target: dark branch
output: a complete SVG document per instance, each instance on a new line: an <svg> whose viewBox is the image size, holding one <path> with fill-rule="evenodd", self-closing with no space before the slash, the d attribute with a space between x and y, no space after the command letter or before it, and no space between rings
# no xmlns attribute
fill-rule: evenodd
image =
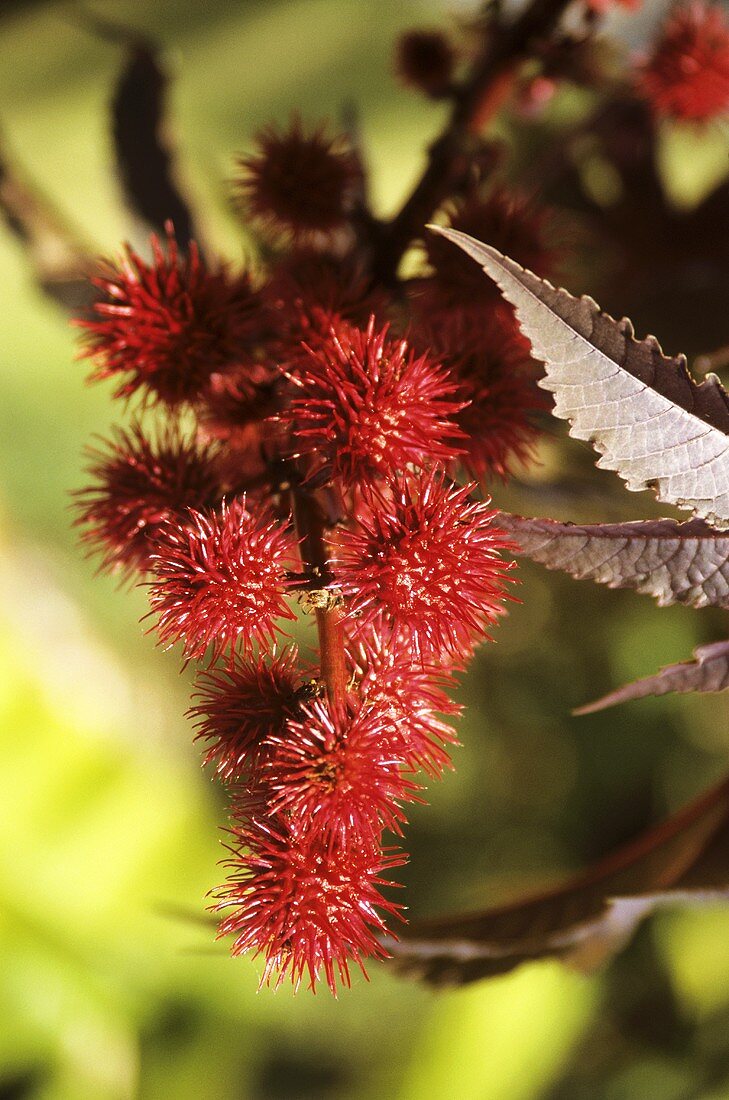
<svg viewBox="0 0 729 1100"><path fill-rule="evenodd" d="M486 41L482 52L467 80L454 90L452 112L443 131L430 148L425 171L396 217L380 229L373 265L374 278L387 285L393 283L401 257L442 202L461 187L471 165L473 134L478 133L500 105L509 89L517 66L527 55L534 40L545 37L555 27L571 0L534 0L513 23L497 25Z"/></svg>

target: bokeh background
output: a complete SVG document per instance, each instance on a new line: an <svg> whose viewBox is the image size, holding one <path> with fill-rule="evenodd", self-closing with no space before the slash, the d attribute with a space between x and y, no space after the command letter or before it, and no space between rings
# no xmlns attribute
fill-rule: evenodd
<svg viewBox="0 0 729 1100"><path fill-rule="evenodd" d="M118 416L104 388L86 388L67 319L33 285L27 257L4 229L0 246L0 1100L274 1100L456 1097L460 1100L716 1100L729 1097L729 909L666 912L651 920L610 967L586 977L545 962L463 990L437 992L397 978L381 965L339 997L257 990L259 967L249 960L230 960L204 917L205 895L220 879L222 799L200 764L185 717L190 678L143 633L144 592L120 590L85 560L71 527L68 492L84 483L82 448ZM639 595L600 589L523 565L520 599L462 685L464 717L455 771L412 814L406 900L415 917L484 906L558 880L665 815L722 774L729 745L728 697L667 697L576 720L569 710L619 683L688 656L695 645L721 637L722 621L715 612L657 608ZM262 124L299 112L312 122L357 104L378 212L392 211L418 173L425 144L442 123L441 110L400 88L392 77L391 45L398 30L469 12L472 6L433 0L237 0L100 1L94 10L159 36L175 76L170 103L182 178L215 248L235 261L245 255L245 242L228 198L233 159ZM122 60L119 49L88 32L72 4L5 2L0 9L0 122L3 146L96 247L109 255L131 231L111 168L108 101ZM594 472L591 453L553 429L532 482L497 497L505 506L574 520L634 518L657 513L648 497L623 495L611 475ZM695 203L726 167L727 131L665 132L662 165L679 202ZM646 0L639 16L615 16L608 26L638 47L665 6Z"/></svg>

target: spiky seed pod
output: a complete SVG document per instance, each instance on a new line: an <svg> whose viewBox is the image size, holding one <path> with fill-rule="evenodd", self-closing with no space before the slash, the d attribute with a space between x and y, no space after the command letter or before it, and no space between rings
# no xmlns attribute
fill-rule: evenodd
<svg viewBox="0 0 729 1100"><path fill-rule="evenodd" d="M280 406L282 381L280 369L263 363L257 363L240 371L213 375L196 408L199 437L219 443L218 466L222 488L226 496L235 496L244 492L262 494L270 492L275 483L275 471L287 450L287 434L274 426L272 418Z"/></svg>
<svg viewBox="0 0 729 1100"><path fill-rule="evenodd" d="M305 248L295 248L277 263L268 282L262 289L273 334L269 346L277 362L293 373L297 372L299 364L307 358L306 348L314 347L327 338L331 327L346 321L361 327L366 327L372 315L382 318L386 316L388 302L385 293L374 285L356 257L346 256L342 258Z"/></svg>
<svg viewBox="0 0 729 1100"><path fill-rule="evenodd" d="M223 505L220 513L190 511L187 526L168 524L163 529L160 549L152 560L154 580L150 587L150 606L157 617L157 631L161 644L169 646L181 640L185 660L202 659L209 648L212 661L237 645L244 655L250 655L255 642L266 651L275 641L279 618L291 619L295 617L286 602L286 570L295 561L296 543L290 528L271 518L265 508L241 498Z"/></svg>
<svg viewBox="0 0 729 1100"><path fill-rule="evenodd" d="M415 799L419 788L403 774L404 759L393 745L396 736L385 708L373 702L368 705L353 697L346 704L336 705L321 699L303 707L300 717L287 722L285 729L269 738L266 746L265 781L270 794L269 811L295 821L298 829L310 830L332 845L376 844L384 827L399 834L405 818L400 804Z"/></svg>
<svg viewBox="0 0 729 1100"><path fill-rule="evenodd" d="M382 914L396 915L400 907L381 896L380 887L395 885L382 878L384 873L406 862L404 856L371 845L333 846L314 833L287 833L284 827L270 822L250 823L244 810L244 825L234 827L229 881L217 891L216 913L231 910L220 922L219 936L235 936L231 952L236 955L251 951L266 958L261 983L279 985L288 977L296 990L306 978L312 991L322 979L336 996L338 984L350 986L350 964L358 966L366 976L364 959L387 957L377 935L386 931Z"/></svg>
<svg viewBox="0 0 729 1100"><path fill-rule="evenodd" d="M187 256L182 256L170 226L165 250L158 237L151 238L152 260L148 263L128 246L118 266L108 265L103 275L93 281L103 295L93 306L94 317L77 320L86 337L82 355L93 360L92 381L113 378L120 383L114 396L127 398L137 393L172 407L197 400L214 372L225 372L245 361L247 349L257 338L261 322L261 305L247 274L230 275L225 268L209 271L194 241Z"/></svg>
<svg viewBox="0 0 729 1100"><path fill-rule="evenodd" d="M703 122L729 114L729 25L721 7L695 1L676 8L670 13L660 36L648 58L640 68L637 78L638 91L651 105L656 115L682 120Z"/></svg>
<svg viewBox="0 0 729 1100"><path fill-rule="evenodd" d="M262 446L264 439L270 438L270 426L267 422L277 408L280 377L279 372L260 364L254 370L250 369L225 375L213 375L197 409L200 434L206 439L223 441L226 445L223 451L223 463L231 448L237 452L246 451Z"/></svg>
<svg viewBox="0 0 729 1100"><path fill-rule="evenodd" d="M402 468L412 463L420 465L452 460L460 452L457 443L460 434L453 419L463 406L454 396L457 387L442 368L425 355L415 356L405 341L389 339L387 327L378 332L373 317L365 331L343 322L331 326L328 337L312 347L293 379L298 391L282 418L291 424L301 453L314 453L330 467L332 475L348 482L358 482Z"/></svg>
<svg viewBox="0 0 729 1100"><path fill-rule="evenodd" d="M323 124L307 134L300 119L294 118L285 132L271 126L258 133L256 154L240 159L241 178L239 182L240 193L250 213L259 218L273 230L287 232L297 239L330 233L345 224L363 173L358 159L343 137L329 137Z"/></svg>
<svg viewBox="0 0 729 1100"><path fill-rule="evenodd" d="M533 460L535 444L539 434L535 419L537 414L548 407L548 398L535 384L541 370L531 357L529 345L517 328L512 314L498 304L482 311L478 325L474 326L467 311L448 310L437 313L416 331L420 345L431 347L433 355L450 368L452 378L460 383L459 395L466 399L463 407L456 416L456 422L463 433L461 462L473 477L479 480L495 475L505 480L510 476L514 463L525 464Z"/></svg>
<svg viewBox="0 0 729 1100"><path fill-rule="evenodd" d="M117 429L110 440L101 440L99 447L89 448L91 486L76 493L77 524L83 528L82 540L102 553L101 569L131 574L149 569L151 555L156 552L160 530L169 520L185 525L190 507L199 510L213 507L220 497L215 450L191 440L173 424L153 438L147 436L139 424L135 422L128 431Z"/></svg>
<svg viewBox="0 0 729 1100"><path fill-rule="evenodd" d="M265 740L281 734L287 721L295 717L300 709L298 692L301 678L298 668L298 653L292 646L270 660L261 655L251 659L237 658L230 667L201 674L196 682L195 703L188 712L197 727L196 738L209 742L204 758L205 765L212 765L219 776L228 783L251 775L255 771L260 748Z"/></svg>
<svg viewBox="0 0 729 1100"><path fill-rule="evenodd" d="M412 30L401 35L396 45L395 68L397 74L404 83L414 87L434 98L440 98L448 94L452 87L455 62L455 52L451 44L443 33L436 31Z"/></svg>
<svg viewBox="0 0 729 1100"><path fill-rule="evenodd" d="M503 611L505 595L503 582L509 566L499 555L512 547L493 521L494 514L485 502L468 502L472 486L452 489L440 474L433 471L395 477L387 493L365 487L362 494L364 505L352 530L341 532L336 574L353 619L353 629L382 628L382 623L391 624L409 640L417 659L440 661L444 655L456 661L468 658L477 642L487 637L487 629Z"/></svg>
<svg viewBox="0 0 729 1100"><path fill-rule="evenodd" d="M268 307L274 333L287 337L305 338L313 315L336 316L365 328L371 314L384 314L388 306L388 299L383 290L373 285L371 278L357 254L349 254L342 257L300 246L292 249L281 257L272 270L270 280L261 290Z"/></svg>
<svg viewBox="0 0 729 1100"><path fill-rule="evenodd" d="M533 464L539 430L532 417L547 405L533 378L523 371L508 372L508 359L504 359L488 371L479 351L469 357L463 356L460 365L463 393L469 397L469 403L459 418L459 424L469 440L462 461L469 474L480 481L495 475L505 481L513 474L515 466Z"/></svg>
<svg viewBox="0 0 729 1100"><path fill-rule="evenodd" d="M391 727L389 738L392 752L404 760L407 768L414 773L422 769L432 778L437 779L452 765L446 745L456 746L460 743L452 726L442 720L438 715L458 716L463 708L448 696L446 689L452 682L452 677L442 667L425 663L414 658L410 644L401 634L391 630L384 633L375 630L361 635L357 645L350 647L350 659L355 671L356 690L368 705L375 705L383 711Z"/></svg>
<svg viewBox="0 0 729 1100"><path fill-rule="evenodd" d="M547 209L538 207L532 200L514 191L497 188L486 198L472 196L452 206L448 213L448 224L453 228L487 242L540 276L550 276L556 259L556 250L549 241L551 216ZM431 233L425 240L426 255L434 274L421 282L422 310L427 315L434 309L463 308L468 302L477 307L500 300L492 283L482 277L479 268L456 250L447 248L448 242L443 236Z"/></svg>

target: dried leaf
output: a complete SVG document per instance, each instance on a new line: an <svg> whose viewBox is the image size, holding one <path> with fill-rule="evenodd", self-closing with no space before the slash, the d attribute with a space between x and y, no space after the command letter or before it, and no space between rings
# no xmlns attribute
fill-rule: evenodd
<svg viewBox="0 0 729 1100"><path fill-rule="evenodd" d="M539 383L555 395L555 415L570 421L570 433L576 438L590 441L602 457L597 465L617 471L632 492L653 487L659 500L689 509L704 518L729 527L729 396L713 374L698 385L688 373L684 356L666 358L654 336L637 342L629 320L617 322L602 312L592 298L576 298L532 274L493 248L455 230L432 227L469 253L497 283L505 297L514 305L521 327L532 343L535 356L545 362L546 377Z"/></svg>
<svg viewBox="0 0 729 1100"><path fill-rule="evenodd" d="M166 91L168 78L159 61L157 51L150 43L132 39L128 41L128 58L118 81L112 103L113 138L118 169L126 201L132 211L160 235L164 234L167 220L173 221L176 238L184 249L194 236L192 215L174 179L173 158L170 144L164 133Z"/></svg>
<svg viewBox="0 0 729 1100"><path fill-rule="evenodd" d="M694 660L666 666L656 674L623 686L595 701L574 711L574 715L583 715L596 712L621 703L650 696L658 696L670 693L709 692L719 692L729 689L729 641L721 641L698 647L694 652Z"/></svg>
<svg viewBox="0 0 729 1100"><path fill-rule="evenodd" d="M506 513L499 513L499 525L512 536L525 555L551 569L564 571L578 579L589 579L612 588L630 588L655 598L660 606L681 603L695 608L714 606L729 609L729 532L716 530L697 518L682 524L670 519L609 524L579 525L546 519L529 519Z"/></svg>
<svg viewBox="0 0 729 1100"><path fill-rule="evenodd" d="M556 890L476 914L410 925L397 942L386 941L396 970L438 984L460 984L510 971L521 963L552 956L584 969L591 968L623 945L641 921L659 905L678 902L700 903L710 898L729 898L729 778L723 781L663 823Z"/></svg>

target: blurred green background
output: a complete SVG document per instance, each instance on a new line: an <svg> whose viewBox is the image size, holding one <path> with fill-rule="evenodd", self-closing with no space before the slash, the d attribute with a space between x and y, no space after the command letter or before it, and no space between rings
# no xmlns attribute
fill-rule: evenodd
<svg viewBox="0 0 729 1100"><path fill-rule="evenodd" d="M729 910L662 913L608 969L586 978L546 962L461 991L440 993L397 979L379 965L334 1002L328 994L257 991L259 967L249 960L230 960L202 919L206 892L220 880L222 798L201 768L184 716L190 687L174 656L160 653L139 623L145 596L95 576L70 527L69 491L83 483L82 447L118 415L103 388L87 389L66 319L32 285L26 258L9 232L0 232L0 741L0 1100L114 1100L131 1097L218 1100L456 1097L460 1100L718 1100L729 1095ZM462 685L466 714L456 769L412 815L406 901L415 917L487 905L549 882L597 857L680 804L722 774L729 745L728 697L664 698L577 720L569 709L624 681L688 656L695 645L721 636L721 620L713 611L659 610L641 596L591 587L524 565L518 605ZM180 171L214 245L233 260L243 255L242 237L227 200L233 159L260 125L299 110L307 120L338 116L346 103L357 103L379 212L392 210L418 172L424 146L442 122L441 110L402 89L392 79L391 46L397 30L472 10L470 5L410 0L395 4L362 0L110 1L92 9L160 36L175 74L170 117L181 148ZM0 10L0 120L4 145L98 249L111 254L131 231L110 168L108 103L121 54L82 29L74 5L6 2ZM652 508L647 498L615 496L612 475L593 473L594 498L578 504L557 494L503 502L568 518L632 518ZM683 195L700 194L717 157L685 157L697 138L669 133L664 147ZM592 469L590 453L556 438L545 447L544 471ZM663 6L645 6L637 27L649 26ZM617 32L633 30L619 16Z"/></svg>

